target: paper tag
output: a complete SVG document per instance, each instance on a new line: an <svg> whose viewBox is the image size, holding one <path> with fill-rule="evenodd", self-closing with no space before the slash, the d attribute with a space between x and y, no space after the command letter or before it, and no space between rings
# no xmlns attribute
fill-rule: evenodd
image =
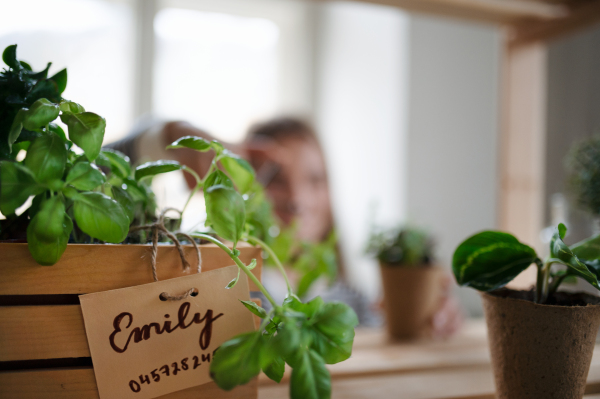
<svg viewBox="0 0 600 399"><path fill-rule="evenodd" d="M209 369L214 351L223 343L234 336L255 329L252 315L238 300L250 300L247 276L242 273L236 286L230 289L224 288L238 273L237 265L198 274L127 288L79 296L99 393L101 399L153 398L173 392L210 382ZM179 301L162 301L159 296L164 292L173 295L180 295L192 288L198 288L198 294Z"/></svg>

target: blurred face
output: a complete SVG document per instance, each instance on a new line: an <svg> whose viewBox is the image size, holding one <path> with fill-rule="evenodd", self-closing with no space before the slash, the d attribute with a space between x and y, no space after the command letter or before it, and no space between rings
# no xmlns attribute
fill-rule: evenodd
<svg viewBox="0 0 600 399"><path fill-rule="evenodd" d="M310 138L296 137L275 140L259 155L251 157L259 177L266 186L266 190L269 197L273 202L276 214L287 225L296 220L298 224L298 238L314 242L322 240L332 227L332 221L327 174L324 160L317 142Z"/></svg>

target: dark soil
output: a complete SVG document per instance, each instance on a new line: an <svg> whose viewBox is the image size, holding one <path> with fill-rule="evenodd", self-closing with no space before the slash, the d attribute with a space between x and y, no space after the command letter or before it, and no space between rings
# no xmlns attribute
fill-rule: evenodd
<svg viewBox="0 0 600 399"><path fill-rule="evenodd" d="M596 305L600 305L600 297L593 296L585 293L579 293L557 292L549 297L545 305L570 306L579 306ZM525 300L532 302L534 301L534 292L533 288L526 291L519 291L504 288L497 290L488 293L498 297Z"/></svg>

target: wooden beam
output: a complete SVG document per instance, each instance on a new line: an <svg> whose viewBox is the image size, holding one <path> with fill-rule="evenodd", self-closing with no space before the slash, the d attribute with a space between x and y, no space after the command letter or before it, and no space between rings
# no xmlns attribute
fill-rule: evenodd
<svg viewBox="0 0 600 399"><path fill-rule="evenodd" d="M582 3L576 3L572 5L566 17L543 21L544 22L536 21L528 23L516 23L510 30L509 42L511 46L515 46L526 45L538 41L545 41L557 38L580 30L598 23L600 23L600 0L595 0Z"/></svg>
<svg viewBox="0 0 600 399"><path fill-rule="evenodd" d="M357 1L396 7L411 11L432 14L449 17L453 17L490 23L513 24L524 21L539 20L537 21L552 20L566 16L567 10L565 6L519 0L354 0Z"/></svg>

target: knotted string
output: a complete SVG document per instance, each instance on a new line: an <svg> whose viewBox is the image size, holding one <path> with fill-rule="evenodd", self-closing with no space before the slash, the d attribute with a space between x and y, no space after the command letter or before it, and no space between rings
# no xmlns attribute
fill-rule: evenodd
<svg viewBox="0 0 600 399"><path fill-rule="evenodd" d="M182 215L179 210L172 208L165 208L161 213L157 222L151 224L131 227L129 232L148 230L152 230L152 249L151 262L154 281L158 282L157 270L156 266L157 260L159 233L166 235L175 245L179 253L184 273L190 271L190 265L186 258L183 247L177 237L177 235L182 236L192 243L196 251L198 261L197 272L201 273L202 260L199 246L191 236L182 232L171 233L164 225L165 214L169 211L175 211ZM165 292L160 294L161 300L175 301L182 300L193 294L197 294L197 289L193 288L180 295L172 296Z"/></svg>

